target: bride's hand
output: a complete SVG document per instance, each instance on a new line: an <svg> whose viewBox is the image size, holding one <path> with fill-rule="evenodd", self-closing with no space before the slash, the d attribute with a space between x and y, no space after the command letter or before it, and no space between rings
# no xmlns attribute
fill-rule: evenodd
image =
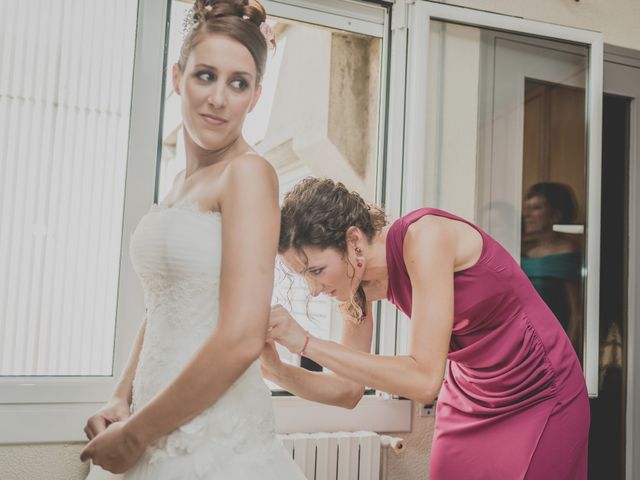
<svg viewBox="0 0 640 480"><path fill-rule="evenodd" d="M282 305L278 304L271 307L271 312L269 321L269 325L267 337L267 341L275 341L283 345L291 352L298 354L304 345L306 340L306 332L296 321Z"/></svg>
<svg viewBox="0 0 640 480"><path fill-rule="evenodd" d="M88 419L84 429L84 431L88 439L91 440L107 428L110 424L124 420L126 420L130 415L130 406L126 400L117 398L113 398Z"/></svg>
<svg viewBox="0 0 640 480"><path fill-rule="evenodd" d="M106 470L116 474L125 472L133 466L144 452L145 447L134 439L131 435L128 435L125 429L126 421L111 423L102 433L98 435L86 445L80 456L81 461L91 460L93 464L101 467Z"/></svg>

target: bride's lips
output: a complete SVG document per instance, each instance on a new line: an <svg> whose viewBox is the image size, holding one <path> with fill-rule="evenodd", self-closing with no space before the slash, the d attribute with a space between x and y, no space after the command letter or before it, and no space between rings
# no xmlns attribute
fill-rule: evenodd
<svg viewBox="0 0 640 480"><path fill-rule="evenodd" d="M200 115L204 120L207 124L218 126L223 124L227 122L227 120L221 117L215 116L217 115L207 114L200 114Z"/></svg>

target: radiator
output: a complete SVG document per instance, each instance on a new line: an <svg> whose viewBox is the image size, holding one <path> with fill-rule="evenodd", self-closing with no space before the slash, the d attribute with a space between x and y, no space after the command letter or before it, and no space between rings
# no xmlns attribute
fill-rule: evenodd
<svg viewBox="0 0 640 480"><path fill-rule="evenodd" d="M350 432L322 433L304 433L279 435L285 447L302 470L308 480L380 480L381 437L377 433L369 432Z"/></svg>

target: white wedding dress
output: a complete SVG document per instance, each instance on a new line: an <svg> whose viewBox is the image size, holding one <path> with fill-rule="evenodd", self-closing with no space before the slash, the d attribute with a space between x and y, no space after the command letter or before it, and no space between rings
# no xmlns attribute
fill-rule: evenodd
<svg viewBox="0 0 640 480"><path fill-rule="evenodd" d="M156 205L142 218L131 239L131 259L144 288L147 311L147 325L133 386L133 412L139 410L176 377L217 325L221 258L221 217L219 213L201 212L196 204L181 204L170 207ZM304 480L304 476L276 437L271 395L261 376L257 361L212 405L195 418L150 446L137 464L122 477L127 480Z"/></svg>

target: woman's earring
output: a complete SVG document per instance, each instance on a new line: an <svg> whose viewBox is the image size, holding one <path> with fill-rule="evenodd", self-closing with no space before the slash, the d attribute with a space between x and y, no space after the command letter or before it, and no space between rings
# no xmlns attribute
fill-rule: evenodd
<svg viewBox="0 0 640 480"><path fill-rule="evenodd" d="M355 248L356 256L356 265L358 268L362 268L363 264L362 260L364 260L364 257L360 254L362 254L362 250L358 247Z"/></svg>

